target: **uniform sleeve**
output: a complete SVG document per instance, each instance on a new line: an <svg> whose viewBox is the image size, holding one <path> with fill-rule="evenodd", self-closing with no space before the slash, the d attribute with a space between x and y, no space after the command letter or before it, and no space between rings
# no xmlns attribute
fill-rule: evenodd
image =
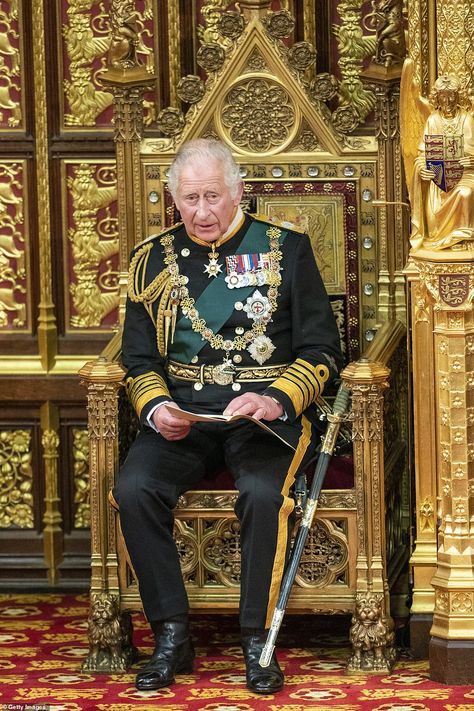
<svg viewBox="0 0 474 711"><path fill-rule="evenodd" d="M290 421L294 421L314 402L333 378L337 375L342 364L342 358L339 333L328 296L315 261L310 241L307 235L301 235L295 248L295 256L291 273L291 316L293 361L283 374L266 389L265 393L277 399L282 405Z"/></svg>
<svg viewBox="0 0 474 711"><path fill-rule="evenodd" d="M166 380L163 359L158 352L157 343L156 327L152 318L143 304L133 302L128 297L126 307L126 312L122 342L122 362L127 371L125 384L128 396L137 414L142 425L147 424L147 418L150 411L159 403L171 399Z"/></svg>

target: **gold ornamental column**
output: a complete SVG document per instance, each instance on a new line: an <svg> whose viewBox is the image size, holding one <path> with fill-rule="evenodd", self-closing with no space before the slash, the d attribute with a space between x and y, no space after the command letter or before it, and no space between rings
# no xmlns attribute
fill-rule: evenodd
<svg viewBox="0 0 474 711"><path fill-rule="evenodd" d="M413 440L415 473L416 526L414 548L410 561L413 578L413 593L410 622L410 643L416 658L427 658L434 605L434 591L430 582L436 570L437 556L436 512L437 482L435 375L433 344L434 321L433 302L418 269L414 268L416 263L409 260L406 271L410 291L411 317L411 346L413 381L413 407L414 425Z"/></svg>
<svg viewBox="0 0 474 711"><path fill-rule="evenodd" d="M33 0L32 11L35 30L33 35L35 44L33 53L35 77L34 86L35 114L37 185L36 197L38 209L39 256L40 272L40 299L38 307L38 342L42 368L46 372L53 368L57 354L57 329L55 309L52 290L51 236L49 174L47 97L45 45L45 9L43 0Z"/></svg>
<svg viewBox="0 0 474 711"><path fill-rule="evenodd" d="M58 469L59 449L60 440L59 431L59 417L58 408L50 402L45 402L41 408L41 416L43 455L45 478L45 494L44 498L45 510L43 518L44 527L43 532L43 544L45 560L48 568L48 581L54 585L59 577L58 569L63 559L63 539L62 518L60 508Z"/></svg>
<svg viewBox="0 0 474 711"><path fill-rule="evenodd" d="M431 679L444 683L474 684L474 569L473 562L474 540L474 320L473 313L474 281L474 264L467 250L434 251L422 248L412 253L408 268L413 307L413 350L415 413L415 440L419 509L417 513L417 547L413 558L420 562L423 550L426 554L425 581L414 580L419 595L423 597L421 582L425 587L425 598L434 597L434 611L429 648ZM431 579L433 558L437 546L436 568ZM436 541L435 520L435 507L437 507L438 533ZM415 565L415 571L424 570Z"/></svg>
<svg viewBox="0 0 474 711"><path fill-rule="evenodd" d="M120 271L120 322L124 318L129 254L136 244L144 238L143 217L141 210L142 199L141 194L142 186L139 156L141 141L143 137L143 97L146 90L151 90L156 78L137 57L137 48L140 39L135 16L130 10L130 0L112 0L110 9L111 33L111 41L107 64L107 70L100 75L100 79L114 95L114 122L117 166L119 245Z"/></svg>
<svg viewBox="0 0 474 711"><path fill-rule="evenodd" d="M353 651L347 665L348 672L390 672L395 659L393 625L390 615L390 600L387 581L386 560L383 420L384 391L388 386L389 369L381 362L371 361L364 357L350 364L341 373L342 380L352 393L354 478L358 512L363 512L357 520L358 536L358 554L356 566L356 598L350 633ZM364 637L371 640L369 644L363 642Z"/></svg>

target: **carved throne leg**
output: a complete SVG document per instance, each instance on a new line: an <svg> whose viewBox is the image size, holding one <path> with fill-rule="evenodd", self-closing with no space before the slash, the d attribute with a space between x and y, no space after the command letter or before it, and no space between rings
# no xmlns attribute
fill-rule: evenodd
<svg viewBox="0 0 474 711"><path fill-rule="evenodd" d="M392 618L383 614L383 594L367 593L357 593L356 606L352 620L350 635L353 650L346 669L351 672L390 672L396 659L394 627Z"/></svg>
<svg viewBox="0 0 474 711"><path fill-rule="evenodd" d="M101 593L92 596L88 626L89 652L82 666L83 671L103 673L116 673L125 672L137 656L137 650L133 645L133 628L130 612L120 612L119 601L117 596L105 593Z"/></svg>

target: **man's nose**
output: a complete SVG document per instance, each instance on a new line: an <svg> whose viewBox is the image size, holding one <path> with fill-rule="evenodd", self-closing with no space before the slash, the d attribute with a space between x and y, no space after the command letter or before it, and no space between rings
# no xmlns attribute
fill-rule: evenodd
<svg viewBox="0 0 474 711"><path fill-rule="evenodd" d="M198 216L202 217L206 217L209 213L209 206L206 199L203 197L198 200L196 212Z"/></svg>

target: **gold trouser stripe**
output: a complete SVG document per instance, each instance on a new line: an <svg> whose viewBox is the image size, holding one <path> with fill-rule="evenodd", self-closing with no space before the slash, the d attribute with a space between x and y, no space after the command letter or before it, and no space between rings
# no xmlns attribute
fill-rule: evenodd
<svg viewBox="0 0 474 711"><path fill-rule="evenodd" d="M279 512L277 540L268 600L265 628L269 628L271 623L281 585L283 575L288 536L288 519L294 507L294 500L288 496L289 490L295 479L296 473L301 463L311 441L311 423L305 416L301 416L302 432L282 488L282 492L284 499Z"/></svg>

